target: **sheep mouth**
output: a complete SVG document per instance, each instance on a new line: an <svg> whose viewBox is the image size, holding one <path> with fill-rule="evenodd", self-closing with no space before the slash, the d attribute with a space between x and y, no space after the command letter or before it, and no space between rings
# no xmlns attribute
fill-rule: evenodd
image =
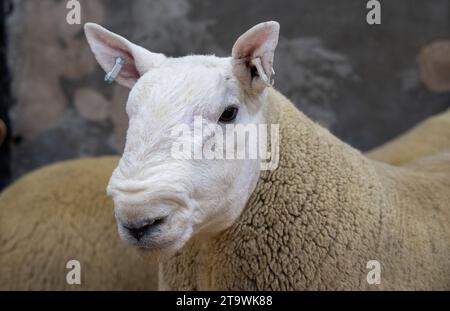
<svg viewBox="0 0 450 311"><path fill-rule="evenodd" d="M136 239L128 237L123 237L122 235L122 240L126 241L125 242L141 251L159 251L164 249L169 248L172 246L176 243L176 239L169 239L171 240L152 237L147 237L146 239L138 241Z"/></svg>
<svg viewBox="0 0 450 311"><path fill-rule="evenodd" d="M186 226L183 231L181 230L176 233L168 231L168 232L161 230L153 235L144 240L140 241L133 241L127 240L127 242L133 246L142 254L164 258L170 257L183 248L186 243L190 240L192 233L192 226Z"/></svg>
<svg viewBox="0 0 450 311"><path fill-rule="evenodd" d="M167 217L165 218L157 219L151 222L150 227L150 231L137 238L136 233L132 234L129 233L136 229L130 228L119 224L119 234L122 239L130 245L140 250L147 251L158 251L171 248L179 242L180 238L184 235L184 231L180 236L179 232L176 233L171 230L170 222L167 218L171 217ZM147 226L143 226L144 229Z"/></svg>

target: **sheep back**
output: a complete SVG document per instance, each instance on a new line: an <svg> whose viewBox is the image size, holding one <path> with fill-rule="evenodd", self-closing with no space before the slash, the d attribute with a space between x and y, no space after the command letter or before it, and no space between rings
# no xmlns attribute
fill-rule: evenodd
<svg viewBox="0 0 450 311"><path fill-rule="evenodd" d="M423 157L439 153L446 150L450 150L450 109L442 113L428 118L398 137L366 153L369 158L395 165L402 165Z"/></svg>

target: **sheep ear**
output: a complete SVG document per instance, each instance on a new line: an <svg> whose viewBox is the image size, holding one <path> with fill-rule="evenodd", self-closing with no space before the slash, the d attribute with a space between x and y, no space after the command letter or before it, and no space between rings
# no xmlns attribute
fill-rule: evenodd
<svg viewBox="0 0 450 311"><path fill-rule="evenodd" d="M273 62L274 54L278 41L280 25L274 21L261 23L253 27L238 38L233 47L232 52L233 72L243 84L255 92L261 92L265 87L270 86L273 72Z"/></svg>
<svg viewBox="0 0 450 311"><path fill-rule="evenodd" d="M94 23L86 23L84 27L86 37L91 49L95 56L100 66L107 72L111 71L115 63L117 57L122 57L125 62L116 79L118 83L127 87L131 88L141 76L152 68L158 66L165 58L164 54L153 53L140 46L134 44L122 37Z"/></svg>

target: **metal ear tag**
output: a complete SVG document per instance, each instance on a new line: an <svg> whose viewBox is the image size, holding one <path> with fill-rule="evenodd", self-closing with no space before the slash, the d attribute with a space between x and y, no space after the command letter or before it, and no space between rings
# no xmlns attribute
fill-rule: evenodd
<svg viewBox="0 0 450 311"><path fill-rule="evenodd" d="M268 87L273 86L274 82L274 75L275 73L273 69L272 68L272 73L270 77L270 79L267 75L264 70L262 66L261 60L259 57L251 60L251 64L254 65L257 71L259 76L267 85Z"/></svg>
<svg viewBox="0 0 450 311"><path fill-rule="evenodd" d="M273 86L275 82L275 72L273 68L272 69L272 73L270 77L270 83L269 81L270 86Z"/></svg>
<svg viewBox="0 0 450 311"><path fill-rule="evenodd" d="M114 66L113 67L105 76L104 81L110 84L116 79L122 68L122 67L125 63L125 62L124 58L120 57L116 57Z"/></svg>

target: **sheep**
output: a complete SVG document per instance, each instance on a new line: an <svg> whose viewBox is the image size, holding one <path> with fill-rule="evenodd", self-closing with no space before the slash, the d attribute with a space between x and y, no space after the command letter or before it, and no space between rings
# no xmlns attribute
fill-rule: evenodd
<svg viewBox="0 0 450 311"><path fill-rule="evenodd" d="M369 159L297 110L291 102L273 88L273 56L278 41L279 23L267 22L255 26L238 38L229 57L202 56L196 55L174 58L151 52L93 23L85 24L85 34L97 61L106 72L110 71L117 57L122 57L126 62L115 81L132 89L126 105L129 124L124 152L110 179L107 190L113 201L119 236L133 246L159 260L159 288L177 290L269 290L450 289L450 154L441 154L401 168ZM224 127L238 125L278 125L280 142L274 139L270 144L275 165L261 172L263 156L235 159L204 156L208 148L222 154L218 138ZM208 134L192 137L183 133L201 128L214 129ZM175 152L181 145L186 152L181 157ZM382 270L370 270L373 263L381 265ZM372 282L371 273L377 273L376 282ZM230 144L241 149L246 144Z"/></svg>
<svg viewBox="0 0 450 311"><path fill-rule="evenodd" d="M446 150L450 150L450 108L449 110L428 118L410 130L396 138L366 153L366 156L372 159L377 160L395 165L402 165L423 157L435 154Z"/></svg>
<svg viewBox="0 0 450 311"><path fill-rule="evenodd" d="M130 249L116 237L116 225L114 219L112 205L104 190L110 174L118 161L117 156L66 161L39 169L23 177L0 194L0 290L155 290L157 286L157 264L144 259ZM66 277L75 266L66 266L70 260L78 260L80 264L81 284L67 284Z"/></svg>

